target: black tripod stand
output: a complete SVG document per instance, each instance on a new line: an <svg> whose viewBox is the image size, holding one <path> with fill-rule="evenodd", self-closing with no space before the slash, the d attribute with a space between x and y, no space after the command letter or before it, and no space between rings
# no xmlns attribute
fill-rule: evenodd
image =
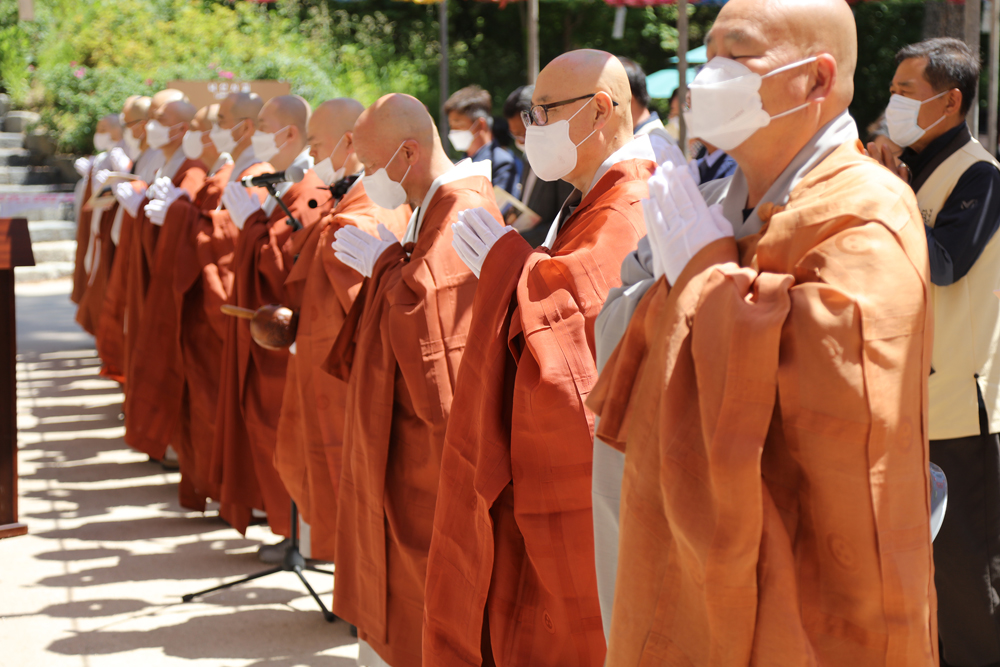
<svg viewBox="0 0 1000 667"><path fill-rule="evenodd" d="M293 500L291 506L291 512L292 532L289 545L285 553L283 563L279 565L232 582L213 587L199 592L185 595L181 598L185 603L206 594L225 589L276 573L286 571L295 573L319 606L327 622L334 622L337 618L331 611L327 609L317 594L303 575L303 569L333 576L333 572L318 568L307 563L299 550L298 522L297 507Z"/></svg>

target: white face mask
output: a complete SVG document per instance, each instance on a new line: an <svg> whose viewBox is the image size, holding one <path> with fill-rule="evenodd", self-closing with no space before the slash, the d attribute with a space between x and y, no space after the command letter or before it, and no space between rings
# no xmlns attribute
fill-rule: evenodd
<svg viewBox="0 0 1000 667"><path fill-rule="evenodd" d="M190 130L185 133L182 142L182 150L186 158L193 160L200 159L204 151L203 138L204 132Z"/></svg>
<svg viewBox="0 0 1000 667"><path fill-rule="evenodd" d="M109 151L114 146L114 142L111 137L110 133L104 132L99 132L94 134L93 142L95 149L99 152Z"/></svg>
<svg viewBox="0 0 1000 667"><path fill-rule="evenodd" d="M287 140L280 146L276 143L275 137L277 133L266 133L258 129L251 138L251 143L253 147L255 156L261 161L268 162L280 152L282 146L284 146ZM277 131L282 132L289 126L286 126Z"/></svg>
<svg viewBox="0 0 1000 667"><path fill-rule="evenodd" d="M170 134L173 129L181 125L180 123L170 127L165 126L156 120L151 120L146 125L147 144L154 149L158 149L166 145L171 142Z"/></svg>
<svg viewBox="0 0 1000 667"><path fill-rule="evenodd" d="M577 164L577 148L585 142L596 132L596 128L579 143L574 143L570 137L570 121L584 109L589 107L589 100L569 118L542 126L532 125L526 128L525 143L525 152L532 170L538 178L549 182L559 180L574 170Z"/></svg>
<svg viewBox="0 0 1000 667"><path fill-rule="evenodd" d="M243 124L245 121L244 119L229 129L224 129L215 124L210 132L210 138L219 153L232 153L238 144L237 140L233 138L232 132Z"/></svg>
<svg viewBox="0 0 1000 667"><path fill-rule="evenodd" d="M141 143L140 139L136 138L133 131L134 127L128 127L124 133L124 139L126 146L126 153L131 160L137 159L141 153Z"/></svg>
<svg viewBox="0 0 1000 667"><path fill-rule="evenodd" d="M920 140L926 132L942 122L946 118L943 114L939 119L926 128L921 128L918 123L918 117L922 105L942 97L951 91L946 91L922 101L912 99L895 94L891 96L885 115L890 140L901 147L908 147Z"/></svg>
<svg viewBox="0 0 1000 667"><path fill-rule="evenodd" d="M338 170L332 166L332 158L337 152L346 135L344 135L335 147L330 156L317 163L313 168L314 173L323 181L325 185L330 186L342 180L345 174L345 167L341 166ZM346 156L344 161L346 164Z"/></svg>
<svg viewBox="0 0 1000 667"><path fill-rule="evenodd" d="M386 169L401 149L402 143L384 167L378 169L374 174L362 176L362 181L366 194L376 205L382 208L393 210L406 203L407 196L402 184L410 170L410 165L399 182L393 181L388 175Z"/></svg>
<svg viewBox="0 0 1000 667"><path fill-rule="evenodd" d="M455 149L455 150L463 153L467 151L475 138L471 130L451 130L448 134L449 141Z"/></svg>
<svg viewBox="0 0 1000 667"><path fill-rule="evenodd" d="M689 87L691 98L691 109L684 112L689 135L701 138L726 152L741 145L760 129L767 126L771 121L794 113L809 106L809 102L773 116L764 111L759 91L763 79L815 61L815 56L780 67L764 75L755 73L741 63L728 58L715 57L701 69Z"/></svg>

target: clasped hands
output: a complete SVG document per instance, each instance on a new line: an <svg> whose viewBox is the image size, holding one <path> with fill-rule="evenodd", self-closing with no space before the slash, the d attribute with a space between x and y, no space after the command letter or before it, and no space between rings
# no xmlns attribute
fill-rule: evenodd
<svg viewBox="0 0 1000 667"><path fill-rule="evenodd" d="M380 223L377 228L378 234L377 238L353 226L347 225L336 231L332 247L335 251L335 257L344 264L352 268L365 277L371 277L375 265L382 253L394 244L399 242L393 232Z"/></svg>
<svg viewBox="0 0 1000 667"><path fill-rule="evenodd" d="M239 182L232 182L227 184L221 197L222 203L228 212L231 220L238 229L242 230L247 220L262 207L259 199Z"/></svg>
<svg viewBox="0 0 1000 667"><path fill-rule="evenodd" d="M708 207L692 178L686 164L676 165L668 162L660 166L649 182L649 198L642 201L647 234L652 254L654 277L665 276L671 285L675 284L686 265L702 248L719 239L734 236L733 227L723 214L721 205Z"/></svg>
<svg viewBox="0 0 1000 667"><path fill-rule="evenodd" d="M453 234L452 245L459 257L469 268L478 279L486 257L499 238L507 233L516 231L511 227L500 224L486 209L479 207L458 212L458 222L452 224Z"/></svg>
<svg viewBox="0 0 1000 667"><path fill-rule="evenodd" d="M174 186L172 180L167 177L159 177L147 191L149 202L144 209L147 216L152 223L161 227L164 223L166 214L172 204L179 198L188 194L184 189Z"/></svg>

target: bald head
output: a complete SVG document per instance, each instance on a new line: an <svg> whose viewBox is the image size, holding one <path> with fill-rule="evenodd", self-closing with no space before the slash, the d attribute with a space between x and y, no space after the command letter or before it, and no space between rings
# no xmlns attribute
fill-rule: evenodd
<svg viewBox="0 0 1000 667"><path fill-rule="evenodd" d="M259 127L265 132L275 132L284 127L293 126L297 128L303 137L305 137L311 111L308 103L302 98L296 95L286 95L273 98L265 104L258 115ZM270 129L271 121L280 125L272 129Z"/></svg>
<svg viewBox="0 0 1000 667"><path fill-rule="evenodd" d="M318 163L329 157L337 169L343 164L347 154L351 152L344 144L350 141L347 136L352 130L357 120L364 111L364 106L358 101L348 98L340 98L323 102L313 110L308 127L307 140L314 162ZM333 155L336 150L340 155Z"/></svg>
<svg viewBox="0 0 1000 667"><path fill-rule="evenodd" d="M251 93L238 92L229 94L219 105L217 116L219 126L226 129L231 129L237 124L248 119L251 123L256 124L258 116L263 106L263 101L258 95Z"/></svg>
<svg viewBox="0 0 1000 667"><path fill-rule="evenodd" d="M633 140L631 109L631 91L626 70L618 58L607 52L588 49L567 52L552 61L539 73L532 96L533 105L551 104L588 96L584 99L548 109L546 125L565 120L570 121L570 138L577 147L577 159L575 169L561 177L585 193L589 191L596 172L607 158L623 146ZM530 137L527 141L530 155Z"/></svg>
<svg viewBox="0 0 1000 667"><path fill-rule="evenodd" d="M424 105L416 98L403 94L391 94L383 97L361 114L355 126L355 133L359 137L364 136L365 145L377 145L388 147L393 151L404 141L412 140L421 146L429 148L439 141L434 122ZM359 148L359 156L364 161Z"/></svg>
<svg viewBox="0 0 1000 667"><path fill-rule="evenodd" d="M123 112L124 119L126 124L130 124L136 121L148 119L152 98L145 96L131 96L126 102Z"/></svg>
<svg viewBox="0 0 1000 667"><path fill-rule="evenodd" d="M155 115L158 110L169 103L177 101L187 101L186 95L181 91L174 89L165 89L153 95L150 106L151 110L151 114Z"/></svg>
<svg viewBox="0 0 1000 667"><path fill-rule="evenodd" d="M219 107L216 105L211 105L200 108L195 114L191 122L191 128L193 131L208 132L212 130L212 121L209 116L210 116L211 106Z"/></svg>
<svg viewBox="0 0 1000 667"><path fill-rule="evenodd" d="M97 124L95 129L96 133L103 133L108 134L112 141L117 142L122 139L122 129L121 120L119 114L108 114L100 119Z"/></svg>
<svg viewBox="0 0 1000 667"><path fill-rule="evenodd" d="M167 127L171 127L177 124L184 123L190 123L194 118L197 112L194 106L185 100L177 100L166 103L157 110L157 119Z"/></svg>

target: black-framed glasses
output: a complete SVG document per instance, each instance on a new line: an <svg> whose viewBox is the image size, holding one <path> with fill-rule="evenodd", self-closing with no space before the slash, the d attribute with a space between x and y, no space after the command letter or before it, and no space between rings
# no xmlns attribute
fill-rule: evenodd
<svg viewBox="0 0 1000 667"><path fill-rule="evenodd" d="M548 110L554 108L567 105L579 101L595 97L597 93L593 93L574 98L557 102L538 105L533 105L529 111L521 111L521 117L523 122L526 127L533 125L545 126L548 121ZM613 107L617 107L618 103L612 100Z"/></svg>

